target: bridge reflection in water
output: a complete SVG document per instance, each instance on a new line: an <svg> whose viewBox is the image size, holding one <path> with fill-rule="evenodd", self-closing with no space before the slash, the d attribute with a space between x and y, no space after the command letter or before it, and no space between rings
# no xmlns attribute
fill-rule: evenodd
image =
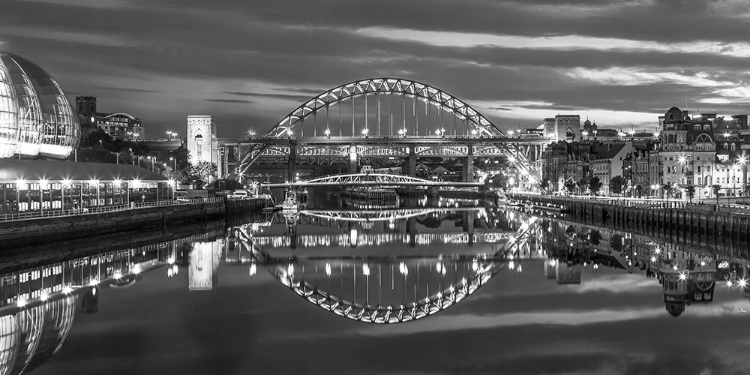
<svg viewBox="0 0 750 375"><path fill-rule="evenodd" d="M305 247L330 246L344 247L351 245L381 246L395 243L410 244L414 242L427 245L437 242L448 244L482 242L489 245L490 251L471 254L452 253L432 255L405 254L332 256L304 256L280 257L269 254L259 244L272 244L270 248L293 245L294 240L284 243L283 237L271 239L254 234L261 228L256 225L248 225L234 229L227 240L227 247L239 248L238 255L243 251L250 255L251 266L250 275L256 274L258 265L265 266L278 281L304 299L322 309L352 320L367 323L401 323L415 321L435 314L455 305L476 291L509 264L515 269L514 258L530 257L529 246L535 236L535 218L530 218L515 231L475 233L382 233L361 237L354 231L339 235L310 235L302 241ZM417 216L428 214L455 213L468 213L467 221L486 215L483 207L460 209L385 210L381 211L303 211L301 215L329 221L364 223L377 221L410 220Z"/></svg>

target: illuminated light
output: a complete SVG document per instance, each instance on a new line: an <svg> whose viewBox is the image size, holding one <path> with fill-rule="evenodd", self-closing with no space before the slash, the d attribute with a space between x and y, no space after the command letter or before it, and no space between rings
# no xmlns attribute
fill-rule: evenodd
<svg viewBox="0 0 750 375"><path fill-rule="evenodd" d="M593 267L594 269L598 269L599 267L599 265L598 264L594 264Z"/></svg>
<svg viewBox="0 0 750 375"><path fill-rule="evenodd" d="M171 188L172 187L175 185L175 180L171 179L168 180L168 184Z"/></svg>
<svg viewBox="0 0 750 375"><path fill-rule="evenodd" d="M656 262L656 257L651 256L653 257L651 257L651 262Z"/></svg>
<svg viewBox="0 0 750 375"><path fill-rule="evenodd" d="M295 269L294 268L294 264L291 263L288 265L287 272L289 276L289 277L293 277Z"/></svg>
<svg viewBox="0 0 750 375"><path fill-rule="evenodd" d="M661 253L661 249L657 247L658 248L655 248L654 252L656 253L654 254L659 254Z"/></svg>
<svg viewBox="0 0 750 375"><path fill-rule="evenodd" d="M175 263L175 259L172 255L172 257L169 257L167 261L169 265L170 264L171 265Z"/></svg>
<svg viewBox="0 0 750 375"><path fill-rule="evenodd" d="M370 275L370 269L368 264L363 264L362 269L363 275L368 276Z"/></svg>
<svg viewBox="0 0 750 375"><path fill-rule="evenodd" d="M92 179L87 182L91 185L98 185L99 181L96 179Z"/></svg>
<svg viewBox="0 0 750 375"><path fill-rule="evenodd" d="M509 269L513 270L515 268L515 264L513 260L509 261L508 265Z"/></svg>
<svg viewBox="0 0 750 375"><path fill-rule="evenodd" d="M21 190L25 189L26 185L25 181L21 179L17 180L16 179L16 184L17 190Z"/></svg>
<svg viewBox="0 0 750 375"><path fill-rule="evenodd" d="M476 129L472 129L471 132L472 135L475 136L479 133L478 132Z"/></svg>
<svg viewBox="0 0 750 375"><path fill-rule="evenodd" d="M254 276L257 272L257 268L256 264L251 264L249 271L249 276Z"/></svg>
<svg viewBox="0 0 750 375"><path fill-rule="evenodd" d="M172 266L173 272L175 275L179 273L179 269L177 265L176 264Z"/></svg>
<svg viewBox="0 0 750 375"><path fill-rule="evenodd" d="M730 138L730 134L729 132L725 132L724 134L723 132L723 136L728 138L729 136Z"/></svg>
<svg viewBox="0 0 750 375"><path fill-rule="evenodd" d="M556 261L555 259L550 259L548 262L548 263L551 267L555 267L557 262Z"/></svg>
<svg viewBox="0 0 750 375"><path fill-rule="evenodd" d="M132 273L137 274L139 274L141 271L141 267L138 265L134 265L132 268Z"/></svg>
<svg viewBox="0 0 750 375"><path fill-rule="evenodd" d="M705 261L701 261L700 265L703 266L707 265L706 264L706 262Z"/></svg>
<svg viewBox="0 0 750 375"><path fill-rule="evenodd" d="M443 267L442 263L441 262L437 262L435 268L436 266L436 270L439 274L442 271Z"/></svg>
<svg viewBox="0 0 750 375"><path fill-rule="evenodd" d="M167 276L169 277L173 277L173 271L171 267L170 266L167 270Z"/></svg>
<svg viewBox="0 0 750 375"><path fill-rule="evenodd" d="M287 132L287 134L290 138L293 134L293 130L292 129L288 129Z"/></svg>
<svg viewBox="0 0 750 375"><path fill-rule="evenodd" d="M46 189L48 186L48 181L46 179L42 179L39 181L40 187L40 189Z"/></svg>
<svg viewBox="0 0 750 375"><path fill-rule="evenodd" d="M113 277L116 279L120 279L122 275L121 271L120 270L116 270L115 272L114 270Z"/></svg>
<svg viewBox="0 0 750 375"><path fill-rule="evenodd" d="M729 280L726 282L727 287L731 287L732 286L732 282L733 281Z"/></svg>
<svg viewBox="0 0 750 375"><path fill-rule="evenodd" d="M478 262L476 259L472 260L472 266L471 264L472 270L476 272L478 270L479 264L478 266Z"/></svg>
<svg viewBox="0 0 750 375"><path fill-rule="evenodd" d="M325 268L325 272L327 276L331 276L332 271L331 269L331 265L330 263L326 263Z"/></svg>
<svg viewBox="0 0 750 375"><path fill-rule="evenodd" d="M673 270L677 270L678 269L677 265L674 265L673 268Z"/></svg>
<svg viewBox="0 0 750 375"><path fill-rule="evenodd" d="M658 131L654 133L653 136L655 138L659 138L660 136L660 131L659 133Z"/></svg>
<svg viewBox="0 0 750 375"><path fill-rule="evenodd" d="M133 190L134 189L140 188L140 180L138 179L136 179L132 181L133 186Z"/></svg>
<svg viewBox="0 0 750 375"><path fill-rule="evenodd" d="M326 128L324 132L325 135L328 136L329 136L331 132L329 128Z"/></svg>
<svg viewBox="0 0 750 375"><path fill-rule="evenodd" d="M72 293L72 288L68 286L62 288L62 293L67 295L68 294Z"/></svg>
<svg viewBox="0 0 750 375"><path fill-rule="evenodd" d="M683 281L687 279L687 275L685 273L681 273L679 276L679 280L682 280Z"/></svg>
<svg viewBox="0 0 750 375"><path fill-rule="evenodd" d="M71 180L69 179L63 179L62 181L62 185L67 187L71 185Z"/></svg>
<svg viewBox="0 0 750 375"><path fill-rule="evenodd" d="M99 282L98 279L92 279L89 284L92 286L96 286Z"/></svg>
<svg viewBox="0 0 750 375"><path fill-rule="evenodd" d="M678 159L679 162L684 164L685 162L686 164L686 160L687 160L685 156L680 156Z"/></svg>
<svg viewBox="0 0 750 375"><path fill-rule="evenodd" d="M746 287L747 283L748 282L744 279L742 279L738 281L739 286L743 288Z"/></svg>
<svg viewBox="0 0 750 375"><path fill-rule="evenodd" d="M40 300L42 301L46 301L49 297L49 294L46 292L42 292L40 296Z"/></svg>
<svg viewBox="0 0 750 375"><path fill-rule="evenodd" d="M19 298L17 301L17 306L19 307L23 307L27 305L27 300L24 298Z"/></svg>
<svg viewBox="0 0 750 375"><path fill-rule="evenodd" d="M122 184L122 180L118 178L119 179L116 179L112 182L114 182L114 185L119 186Z"/></svg>
<svg viewBox="0 0 750 375"><path fill-rule="evenodd" d="M97 293L97 288L92 288L92 292L91 292L94 297Z"/></svg>

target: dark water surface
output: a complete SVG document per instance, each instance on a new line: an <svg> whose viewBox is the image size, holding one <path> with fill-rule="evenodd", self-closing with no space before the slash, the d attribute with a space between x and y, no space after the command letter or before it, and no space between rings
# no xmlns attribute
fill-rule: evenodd
<svg viewBox="0 0 750 375"><path fill-rule="evenodd" d="M288 217L278 214L255 223L229 227L211 227L199 235L191 231L165 240L156 236L152 244L101 249L102 253L50 255L5 259L0 344L0 373L85 374L395 373L620 374L750 374L750 289L742 287L749 263L743 259L710 253L710 249L687 249L643 237L490 207L472 207L475 203L444 200L435 208L388 210L312 210Z"/></svg>

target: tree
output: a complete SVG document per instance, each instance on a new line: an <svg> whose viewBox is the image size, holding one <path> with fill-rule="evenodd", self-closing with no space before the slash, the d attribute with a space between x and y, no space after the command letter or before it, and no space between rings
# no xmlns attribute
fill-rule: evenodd
<svg viewBox="0 0 750 375"><path fill-rule="evenodd" d="M625 178L619 175L618 176L614 176L610 181L609 185L610 191L610 193L619 194L621 194L623 190L623 187L627 185L627 182Z"/></svg>
<svg viewBox="0 0 750 375"><path fill-rule="evenodd" d="M585 178L582 178L577 184L579 188L581 193L585 192L589 185L589 179Z"/></svg>
<svg viewBox="0 0 750 375"><path fill-rule="evenodd" d="M543 190L547 190L549 187L549 180L545 178L540 183L540 188Z"/></svg>
<svg viewBox="0 0 750 375"><path fill-rule="evenodd" d="M719 201L719 190L721 189L721 185L715 184L716 185L712 185L712 188L716 198L716 203L718 207Z"/></svg>
<svg viewBox="0 0 750 375"><path fill-rule="evenodd" d="M695 191L695 186L691 184L686 186L686 192L689 199L689 202L692 203L692 198L694 197Z"/></svg>
<svg viewBox="0 0 750 375"><path fill-rule="evenodd" d="M211 163L206 161L202 161L195 165L191 166L188 174L189 178L189 181L195 183L197 189L202 189L203 185L207 183L211 178L216 176L217 171L217 167L215 163Z"/></svg>
<svg viewBox="0 0 750 375"><path fill-rule="evenodd" d="M672 196L673 191L673 187L672 183L666 183L661 186L661 188L664 192L665 197L668 199Z"/></svg>
<svg viewBox="0 0 750 375"><path fill-rule="evenodd" d="M591 230L588 237L589 241L592 245L599 245L602 237L600 232L597 230Z"/></svg>
<svg viewBox="0 0 750 375"><path fill-rule="evenodd" d="M602 184L599 178L595 176L589 182L589 190L595 195L597 195L602 186Z"/></svg>
<svg viewBox="0 0 750 375"><path fill-rule="evenodd" d="M573 193L573 192L577 185L573 178L570 178L566 180L564 184L565 188L567 189L569 193Z"/></svg>
<svg viewBox="0 0 750 375"><path fill-rule="evenodd" d="M624 237L622 235L618 234L613 234L610 239L610 245L612 249L613 250L619 252L623 251L623 241Z"/></svg>

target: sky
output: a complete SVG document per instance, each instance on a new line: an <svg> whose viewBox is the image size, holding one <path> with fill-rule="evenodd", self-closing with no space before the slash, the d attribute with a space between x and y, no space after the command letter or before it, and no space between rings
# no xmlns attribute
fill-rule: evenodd
<svg viewBox="0 0 750 375"><path fill-rule="evenodd" d="M503 130L538 126L545 117L572 113L596 121L599 126L655 130L658 116L673 106L724 115L749 114L750 76L746 70L750 49L746 31L750 28L750 2L743 0L460 0L387 0L363 2L344 0L288 1L206 0L8 0L0 13L0 48L35 61L57 79L70 98L80 95L96 95L100 112L126 112L143 119L148 139L163 137L168 129L184 134L188 114L210 114L217 119L219 137L241 137L249 127L262 134L308 98L342 84L371 77L393 77L410 79L432 85L468 102Z"/></svg>

